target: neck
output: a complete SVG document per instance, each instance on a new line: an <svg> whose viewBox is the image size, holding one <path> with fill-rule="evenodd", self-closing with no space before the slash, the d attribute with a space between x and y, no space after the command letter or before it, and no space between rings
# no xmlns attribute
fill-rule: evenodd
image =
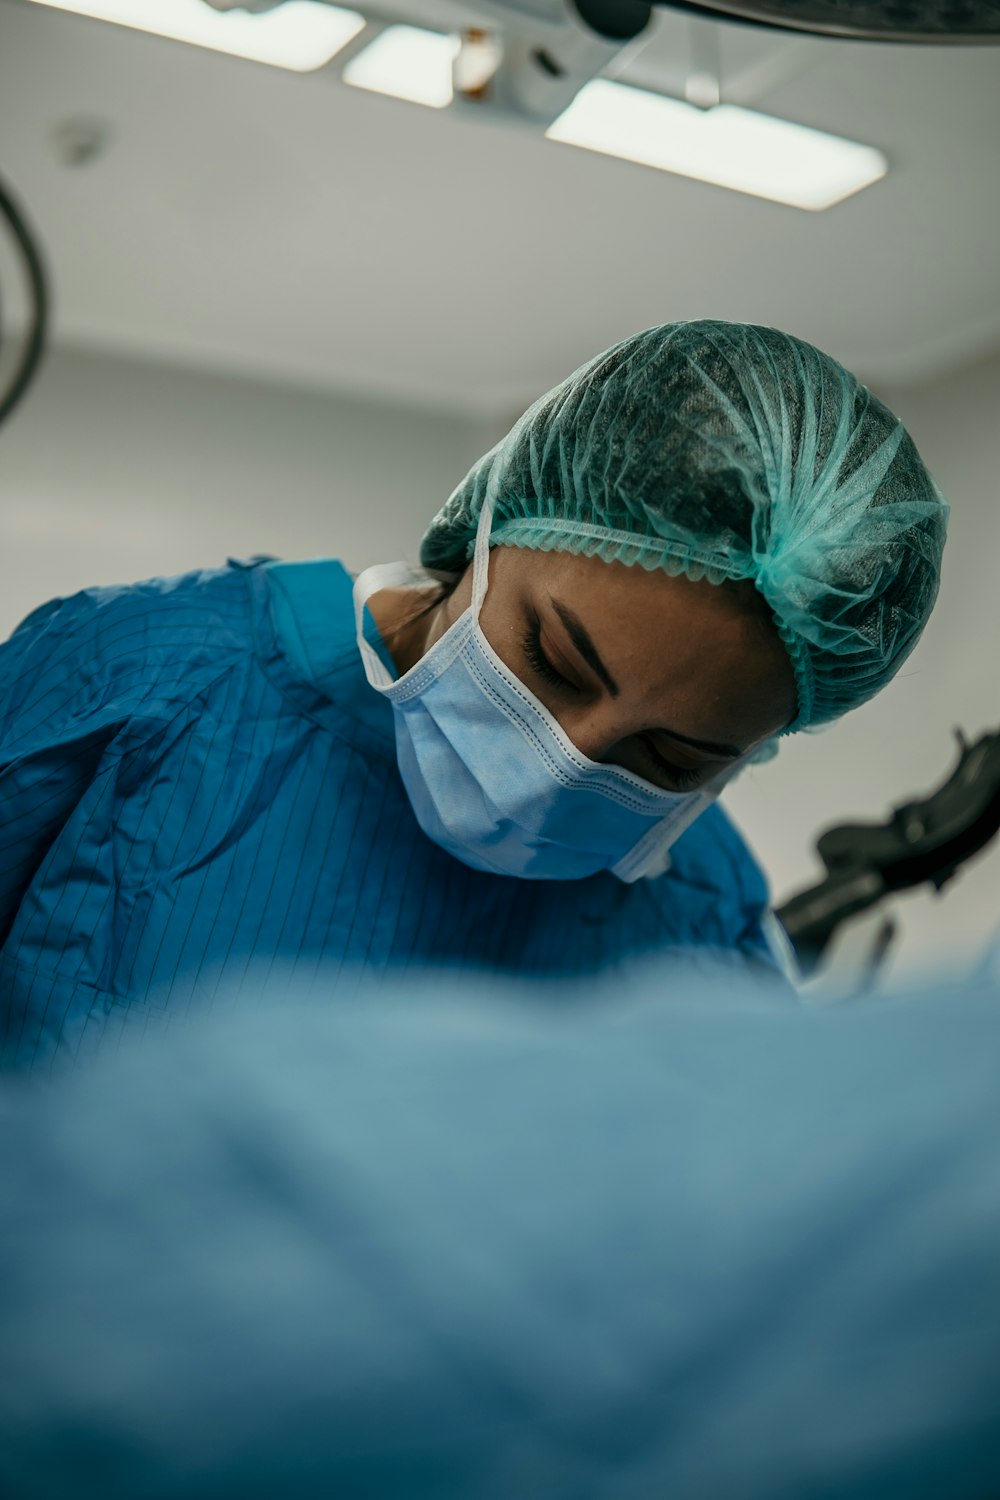
<svg viewBox="0 0 1000 1500"><path fill-rule="evenodd" d="M444 619L448 598L428 605L428 594L433 598L438 586L430 585L428 589L390 588L380 590L369 599L368 607L398 674L402 675L418 662L445 630L448 622Z"/></svg>

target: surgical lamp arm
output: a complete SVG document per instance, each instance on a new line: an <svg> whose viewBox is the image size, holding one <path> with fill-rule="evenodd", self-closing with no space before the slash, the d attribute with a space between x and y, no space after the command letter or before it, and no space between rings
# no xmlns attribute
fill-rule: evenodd
<svg viewBox="0 0 1000 1500"><path fill-rule="evenodd" d="M806 976L816 968L838 927L849 918L877 904L889 894L930 882L940 890L962 863L987 845L1000 830L1000 730L987 734L970 746L959 732L959 761L945 781L926 797L898 806L884 824L846 824L833 827L821 836L816 847L828 873L821 882L789 899L776 913L795 950L802 973Z"/></svg>

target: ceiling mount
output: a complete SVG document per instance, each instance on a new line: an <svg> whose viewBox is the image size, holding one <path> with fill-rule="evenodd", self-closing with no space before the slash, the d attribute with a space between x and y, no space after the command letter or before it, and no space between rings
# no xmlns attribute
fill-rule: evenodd
<svg viewBox="0 0 1000 1500"><path fill-rule="evenodd" d="M669 0L652 0L663 8L695 14L707 19L736 21L779 30L826 36L833 38L900 43L1000 45L1000 0Z"/></svg>

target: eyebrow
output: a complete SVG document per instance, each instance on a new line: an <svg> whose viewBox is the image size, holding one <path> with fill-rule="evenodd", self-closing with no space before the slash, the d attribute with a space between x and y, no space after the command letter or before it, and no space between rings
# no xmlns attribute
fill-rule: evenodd
<svg viewBox="0 0 1000 1500"><path fill-rule="evenodd" d="M583 659L599 678L614 698L620 696L620 688L608 671L590 637L579 617L560 601L550 595L550 601L562 621L572 642Z"/></svg>
<svg viewBox="0 0 1000 1500"><path fill-rule="evenodd" d="M550 600L579 654L595 673L614 698L620 696L620 688L608 671L582 622L576 614L560 601L550 594ZM690 737L669 729L661 728L654 732L669 737L689 747L727 758L740 758L746 751L730 744L722 744Z"/></svg>

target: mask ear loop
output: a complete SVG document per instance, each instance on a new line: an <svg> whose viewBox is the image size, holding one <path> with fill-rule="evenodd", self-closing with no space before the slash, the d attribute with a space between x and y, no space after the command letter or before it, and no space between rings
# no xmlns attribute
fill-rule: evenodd
<svg viewBox="0 0 1000 1500"><path fill-rule="evenodd" d="M407 580L406 576L410 571L403 564L392 563L372 566L364 571L356 581L354 591L355 634L370 686L382 690L398 685L398 680L389 671L364 633L364 609L370 597L384 587L395 587ZM489 544L492 526L493 500L488 498L484 503L477 529L473 567L473 594L470 608L474 619L478 620L478 614L488 588Z"/></svg>
<svg viewBox="0 0 1000 1500"><path fill-rule="evenodd" d="M364 612L368 599L383 588L397 586L400 581L400 564L379 564L365 570L356 580L353 593L356 639L369 684L380 690L391 686L395 679L372 645L366 638L364 630Z"/></svg>
<svg viewBox="0 0 1000 1500"><path fill-rule="evenodd" d="M471 606L473 617L478 621L479 613L487 592L488 584L489 555L490 549L489 545L492 526L493 502L488 496L484 501L477 528L473 565L473 588Z"/></svg>

